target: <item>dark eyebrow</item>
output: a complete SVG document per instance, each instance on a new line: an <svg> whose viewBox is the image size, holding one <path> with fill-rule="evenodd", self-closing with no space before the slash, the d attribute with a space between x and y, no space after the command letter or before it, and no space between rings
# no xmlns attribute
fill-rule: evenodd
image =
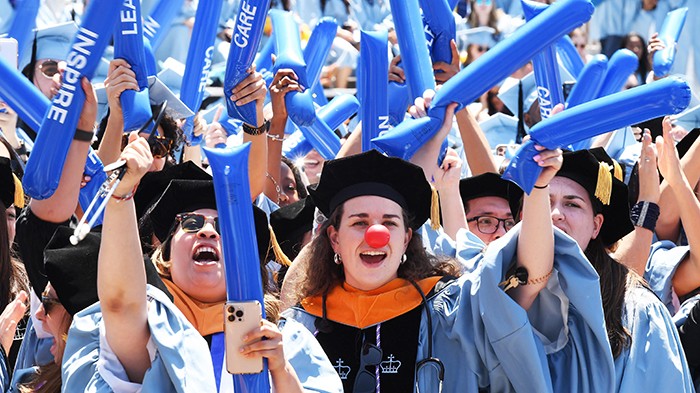
<svg viewBox="0 0 700 393"><path fill-rule="evenodd" d="M357 213L355 214L351 214L347 217L350 218L356 217L359 218L366 218L370 216L366 213ZM399 215L391 214L384 214L383 217L385 219L399 219L400 217Z"/></svg>
<svg viewBox="0 0 700 393"><path fill-rule="evenodd" d="M565 195L564 198L567 199L571 200L572 199L577 199L585 203L586 201L581 197L577 195Z"/></svg>

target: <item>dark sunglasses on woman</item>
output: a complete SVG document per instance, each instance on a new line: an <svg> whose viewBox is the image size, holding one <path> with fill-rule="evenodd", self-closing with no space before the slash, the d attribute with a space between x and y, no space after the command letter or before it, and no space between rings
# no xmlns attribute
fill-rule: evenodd
<svg viewBox="0 0 700 393"><path fill-rule="evenodd" d="M189 233L194 233L199 231L205 226L207 219L213 220L214 227L217 232L220 233L218 217L205 216L201 214L195 213L181 213L176 216L176 219L180 224L184 232Z"/></svg>
<svg viewBox="0 0 700 393"><path fill-rule="evenodd" d="M40 64L38 68L42 75L50 79L59 72L58 61L50 59L44 61Z"/></svg>

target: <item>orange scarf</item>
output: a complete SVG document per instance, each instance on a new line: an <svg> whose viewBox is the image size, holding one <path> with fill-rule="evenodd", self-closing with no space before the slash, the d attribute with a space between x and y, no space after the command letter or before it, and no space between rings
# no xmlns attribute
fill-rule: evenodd
<svg viewBox="0 0 700 393"><path fill-rule="evenodd" d="M178 309L182 312L187 319L197 330L202 336L206 336L223 331L224 323L224 306L225 302L207 303L203 303L192 299L171 281L165 278L161 278L173 297L173 302Z"/></svg>
<svg viewBox="0 0 700 393"><path fill-rule="evenodd" d="M370 291L361 291L346 284L338 285L330 291L326 299L327 317L333 321L362 329L386 321L403 314L420 305L422 298L414 286L409 282L400 278L396 278L383 286ZM318 317L322 317L322 296L314 296L303 299L301 303L303 308L310 313ZM418 281L418 285L422 290L427 295L442 277L436 276Z"/></svg>

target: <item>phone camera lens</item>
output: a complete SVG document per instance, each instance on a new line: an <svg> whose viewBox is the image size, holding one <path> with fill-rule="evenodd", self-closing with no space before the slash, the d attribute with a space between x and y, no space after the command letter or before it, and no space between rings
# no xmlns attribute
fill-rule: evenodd
<svg viewBox="0 0 700 393"><path fill-rule="evenodd" d="M242 315L244 314L242 310L237 310L235 314L236 316L236 317L240 318L244 316Z"/></svg>
<svg viewBox="0 0 700 393"><path fill-rule="evenodd" d="M230 322L234 322L235 321L235 317L233 315L229 315L228 318L228 319Z"/></svg>
<svg viewBox="0 0 700 393"><path fill-rule="evenodd" d="M232 315L235 310L233 306L229 306L227 310L228 310L229 314L230 312Z"/></svg>

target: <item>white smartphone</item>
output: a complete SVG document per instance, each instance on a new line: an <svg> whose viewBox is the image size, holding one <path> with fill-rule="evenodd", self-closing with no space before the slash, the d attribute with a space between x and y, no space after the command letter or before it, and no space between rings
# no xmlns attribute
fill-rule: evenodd
<svg viewBox="0 0 700 393"><path fill-rule="evenodd" d="M0 38L0 56L11 68L17 69L18 65L18 43L16 39L12 38Z"/></svg>
<svg viewBox="0 0 700 393"><path fill-rule="evenodd" d="M226 363L228 372L232 374L256 374L261 372L263 368L263 361L262 357L254 358L249 358L244 356L240 353L240 349L244 344L242 337L262 324L262 308L260 302L256 301L227 302L225 305L224 316L225 320L224 322Z"/></svg>

